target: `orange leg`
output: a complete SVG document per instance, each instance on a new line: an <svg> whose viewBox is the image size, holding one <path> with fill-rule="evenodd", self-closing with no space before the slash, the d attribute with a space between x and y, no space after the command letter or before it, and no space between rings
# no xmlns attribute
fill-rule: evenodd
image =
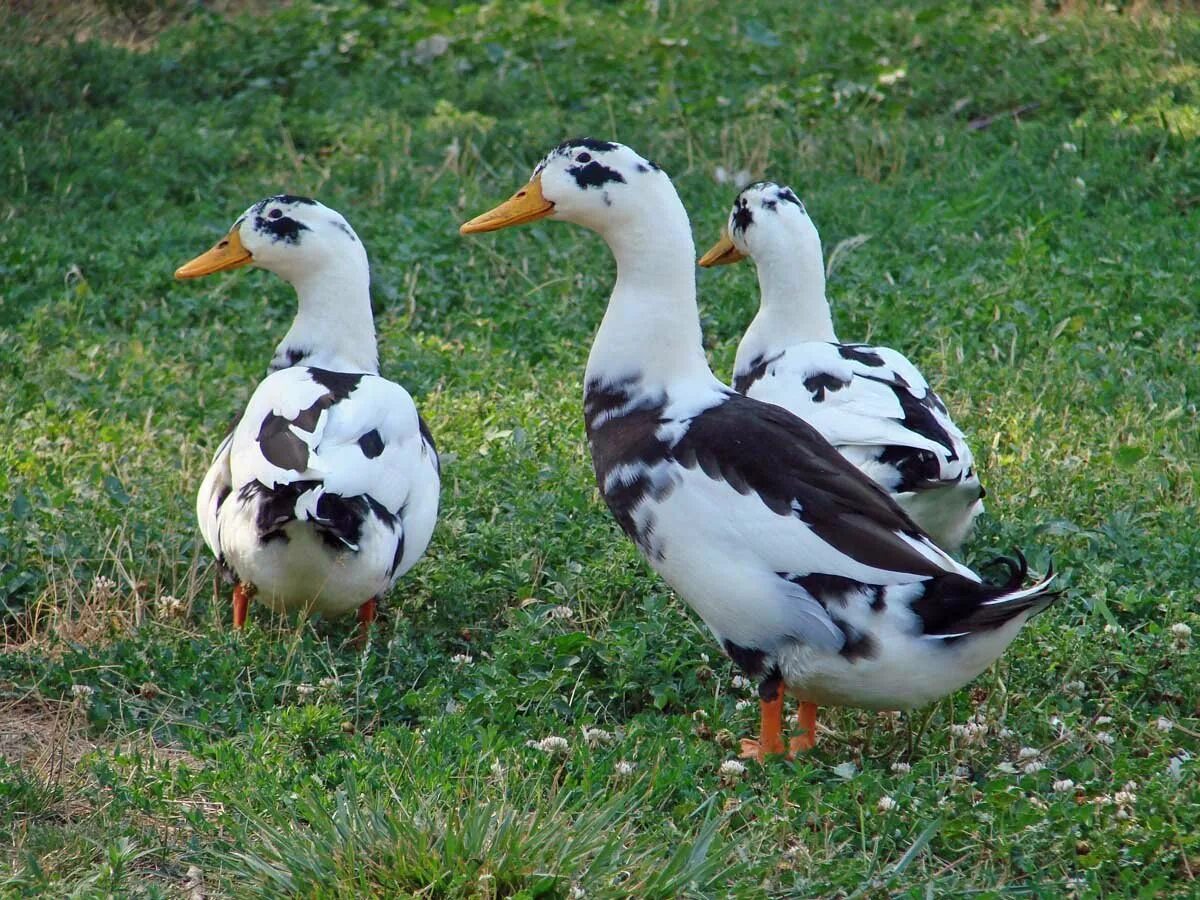
<svg viewBox="0 0 1200 900"><path fill-rule="evenodd" d="M247 616L249 601L254 593L254 588L239 581L234 587L233 596L233 629L238 630L243 630Z"/></svg>
<svg viewBox="0 0 1200 900"><path fill-rule="evenodd" d="M812 750L816 744L816 732L817 704L801 701L797 713L797 723L802 733L791 738L789 742L790 757L799 752Z"/></svg>
<svg viewBox="0 0 1200 900"><path fill-rule="evenodd" d="M774 696L769 699L760 699L760 711L761 717L760 736L758 740L748 738L741 741L741 757L757 759L761 764L768 755L784 754L782 731L783 691L777 684L774 689Z"/></svg>
<svg viewBox="0 0 1200 900"><path fill-rule="evenodd" d="M360 649L366 646L368 640L370 627L376 618L377 610L377 598L373 597L360 606L358 612L359 632L356 643Z"/></svg>

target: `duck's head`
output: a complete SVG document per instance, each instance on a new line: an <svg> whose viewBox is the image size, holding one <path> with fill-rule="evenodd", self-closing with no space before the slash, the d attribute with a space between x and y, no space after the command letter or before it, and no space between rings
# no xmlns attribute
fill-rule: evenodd
<svg viewBox="0 0 1200 900"><path fill-rule="evenodd" d="M777 258L792 259L815 249L820 260L820 239L816 228L797 195L788 187L765 181L752 184L739 193L732 207L726 227L717 243L699 259L699 266L706 267L735 263L747 257L760 261Z"/></svg>
<svg viewBox="0 0 1200 900"><path fill-rule="evenodd" d="M344 267L348 258L366 268L366 256L360 240L342 215L312 199L291 195L277 195L262 200L250 207L233 225L227 235L208 251L177 269L174 276L179 279L189 279L248 265L252 265L271 271L293 284L335 263Z"/></svg>
<svg viewBox="0 0 1200 900"><path fill-rule="evenodd" d="M507 201L463 224L459 233L470 234L492 231L548 217L581 225L603 233L644 213L664 186L670 189L670 182L658 166L623 144L579 137L564 142L547 154L535 168L529 182Z"/></svg>

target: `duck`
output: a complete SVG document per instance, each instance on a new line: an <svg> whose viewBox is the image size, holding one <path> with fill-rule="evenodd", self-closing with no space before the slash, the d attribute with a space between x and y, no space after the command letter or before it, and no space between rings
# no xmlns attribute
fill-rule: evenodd
<svg viewBox="0 0 1200 900"><path fill-rule="evenodd" d="M765 180L750 185L737 194L721 237L698 261L705 269L751 259L757 269L760 291L759 309L737 347L732 384L739 393L784 407L810 424L851 461L893 495L901 507L940 547L956 553L968 538L983 507L984 492L966 438L918 368L894 348L842 342L837 337L825 288L825 270L819 234L803 202L790 187Z"/></svg>
<svg viewBox="0 0 1200 900"><path fill-rule="evenodd" d="M310 198L282 193L259 201L247 209L214 247L176 269L175 278L187 280L248 266L266 269L291 284L298 300L296 316L240 416L218 447L197 495L196 510L201 535L233 587L233 628L243 629L251 598L278 612L297 610L333 618L358 610L360 646L376 616L378 600L425 554L437 522L440 492L440 463L435 443L408 390L380 375L377 342L369 292L370 270L365 246L342 214Z"/></svg>
<svg viewBox="0 0 1200 900"><path fill-rule="evenodd" d="M743 395L716 379L704 354L696 294L694 245L688 215L667 173L658 165L619 142L581 138L562 142L537 164L529 181L508 200L462 224L460 232L470 236L544 219L573 223L599 233L616 260L616 279L588 356L583 383L583 417L598 490L615 520L649 565L704 622L723 651L744 674L758 683L760 722L758 737L742 741L742 755L756 760L813 749L819 704L879 710L908 709L943 697L975 678L998 658L1030 618L1054 602L1053 571L1031 581L1024 556L998 560L1004 576L986 580L939 548L880 486L838 452L814 427L784 408ZM783 696L798 699L796 735L783 742Z"/></svg>

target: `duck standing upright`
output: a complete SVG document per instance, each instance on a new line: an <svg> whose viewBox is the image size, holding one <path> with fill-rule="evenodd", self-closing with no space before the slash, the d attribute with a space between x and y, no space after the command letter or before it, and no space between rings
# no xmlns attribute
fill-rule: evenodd
<svg viewBox="0 0 1200 900"><path fill-rule="evenodd" d="M760 288L760 308L739 345L735 360L733 385L741 394L786 408L810 424L851 461L891 493L901 506L944 550L958 550L983 507L984 491L975 471L972 453L942 401L911 362L892 348L838 342L825 292L825 274L819 234L801 201L789 187L761 181L739 192L720 240L698 261L702 267L729 264L748 257L756 264Z"/></svg>
<svg viewBox="0 0 1200 900"><path fill-rule="evenodd" d="M748 676L760 679L761 737L743 742L743 754L757 757L784 752L781 711L784 689L802 701L793 750L813 747L817 703L887 709L912 707L940 697L971 680L999 656L1028 618L1051 603L1050 577L1025 585L1025 562L1008 561L1011 576L1002 584L987 584L932 543L880 487L845 459L807 423L781 408L740 395L714 378L704 357L695 291L694 248L688 218L669 178L658 166L618 143L583 139L561 143L538 164L530 181L508 201L462 225L463 234L490 231L546 217L572 222L599 232L618 262L616 282L589 356L585 377L584 415L598 487L612 514L649 563L704 620L724 650Z"/></svg>
<svg viewBox="0 0 1200 900"><path fill-rule="evenodd" d="M370 302L368 259L360 240L341 214L311 199L279 194L250 206L215 247L175 271L176 279L190 279L249 264L270 270L292 284L298 295L298 311L268 370L230 434L221 443L196 498L200 530L222 569L235 576L233 626L243 628L251 596L278 610L301 609L334 618L358 608L362 641L375 614L377 599L424 555L436 523L440 491L439 464L434 443L407 390L379 375L376 335Z"/></svg>

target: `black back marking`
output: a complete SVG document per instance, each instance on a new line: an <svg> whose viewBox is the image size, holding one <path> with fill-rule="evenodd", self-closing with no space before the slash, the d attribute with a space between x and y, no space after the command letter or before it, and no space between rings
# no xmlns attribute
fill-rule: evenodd
<svg viewBox="0 0 1200 900"><path fill-rule="evenodd" d="M312 380L328 390L333 403L340 402L348 397L357 387L364 376L360 373L343 373L309 366L308 372Z"/></svg>
<svg viewBox="0 0 1200 900"><path fill-rule="evenodd" d="M745 394L753 384L764 377L769 367L779 360L786 354L786 349L770 357L759 355L753 359L748 369L740 373L736 373L733 386L738 393Z"/></svg>
<svg viewBox="0 0 1200 900"><path fill-rule="evenodd" d="M879 354L865 345L843 344L836 345L839 354L842 358L872 367L880 367L884 365L884 361Z"/></svg>
<svg viewBox="0 0 1200 900"><path fill-rule="evenodd" d="M781 516L797 515L823 540L865 565L921 576L937 576L945 571L896 534L922 535L918 528L884 490L851 464L808 424L780 407L764 403L730 392L723 402L695 416L671 453L682 466L699 468L712 478L723 480L741 493L754 492L770 510Z"/></svg>
<svg viewBox="0 0 1200 900"><path fill-rule="evenodd" d="M823 402L826 397L826 392L835 392L845 388L851 384L851 380L841 378L831 373L825 372L820 372L804 379L803 383L805 387L811 394L813 402Z"/></svg>
<svg viewBox="0 0 1200 900"><path fill-rule="evenodd" d="M381 455L384 449L384 444L378 430L373 429L360 436L357 442L364 456L368 459L374 459Z"/></svg>
<svg viewBox="0 0 1200 900"><path fill-rule="evenodd" d="M311 367L306 370L312 380L326 389L327 393L319 397L307 408L300 411L294 418L288 419L271 412L263 419L257 439L262 454L271 463L279 468L301 472L308 468L309 452L308 444L291 429L296 428L309 433L315 433L320 420L321 413L349 396L361 381L362 375L354 373L340 373Z"/></svg>

